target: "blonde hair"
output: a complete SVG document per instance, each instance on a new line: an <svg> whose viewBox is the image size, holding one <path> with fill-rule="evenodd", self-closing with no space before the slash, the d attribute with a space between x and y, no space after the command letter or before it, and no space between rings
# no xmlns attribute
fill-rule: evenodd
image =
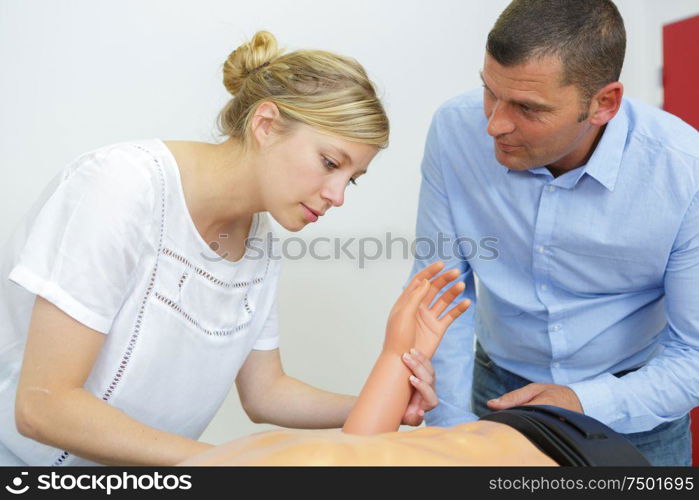
<svg viewBox="0 0 699 500"><path fill-rule="evenodd" d="M285 54L278 48L276 38L268 31L258 31L249 42L243 44L230 54L223 66L223 82L226 88L233 96L220 113L218 119L219 129L223 135L239 138L245 143L249 123L258 105L263 102L271 102L276 105L287 125L300 122L351 141L374 145L382 149L388 146L389 121L373 85L362 66L354 59L319 50L298 50Z"/></svg>

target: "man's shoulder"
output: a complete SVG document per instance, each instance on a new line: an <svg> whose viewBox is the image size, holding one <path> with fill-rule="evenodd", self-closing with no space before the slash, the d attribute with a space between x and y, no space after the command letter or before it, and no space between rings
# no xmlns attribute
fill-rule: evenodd
<svg viewBox="0 0 699 500"><path fill-rule="evenodd" d="M463 141L470 143L480 143L487 138L486 130L487 122L483 111L482 90L479 88L462 93L445 101L434 113L432 123L433 128L439 131L439 137L444 141L450 142L454 140Z"/></svg>
<svg viewBox="0 0 699 500"><path fill-rule="evenodd" d="M694 159L699 163L699 132L693 127L678 117L658 108L642 102L636 99L624 97L625 109L629 119L629 131L631 138L635 138L657 152L663 150L670 154L675 154L688 159Z"/></svg>
<svg viewBox="0 0 699 500"><path fill-rule="evenodd" d="M442 119L452 119L456 118L460 120L481 120L483 117L483 94L482 89L478 88L460 94L449 99L439 106L435 114L435 118Z"/></svg>

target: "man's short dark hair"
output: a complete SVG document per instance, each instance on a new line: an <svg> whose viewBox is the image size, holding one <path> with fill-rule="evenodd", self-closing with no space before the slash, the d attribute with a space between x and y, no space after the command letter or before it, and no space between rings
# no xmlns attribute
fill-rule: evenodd
<svg viewBox="0 0 699 500"><path fill-rule="evenodd" d="M514 0L501 14L489 34L487 41L487 52L502 66L518 65L531 59L551 55L559 57L563 65L562 85L574 84L579 88L585 103L602 87L619 79L625 54L626 38L623 20L612 0Z"/></svg>

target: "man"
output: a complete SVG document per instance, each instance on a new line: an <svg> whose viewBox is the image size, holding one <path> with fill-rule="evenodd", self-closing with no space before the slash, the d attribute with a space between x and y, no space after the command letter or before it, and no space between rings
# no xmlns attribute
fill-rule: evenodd
<svg viewBox="0 0 699 500"><path fill-rule="evenodd" d="M691 459L688 411L699 403L699 135L693 128L667 113L624 97L619 79L625 51L625 32L622 18L610 0L514 0L500 16L489 35L482 74L483 89L452 98L437 111L431 125L424 154L417 228L418 245L413 274L438 258L444 241L453 243L448 267L460 267L468 284L465 294L474 304L448 331L434 359L440 405L426 417L427 425L454 426L486 412L524 404L550 404L588 414L627 436L654 465L690 465ZM473 337L477 340L474 364Z"/></svg>

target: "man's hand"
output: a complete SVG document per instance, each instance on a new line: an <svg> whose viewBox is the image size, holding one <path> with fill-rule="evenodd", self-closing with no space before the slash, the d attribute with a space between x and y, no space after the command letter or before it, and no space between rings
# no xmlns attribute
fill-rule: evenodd
<svg viewBox="0 0 699 500"><path fill-rule="evenodd" d="M532 383L514 391L507 393L496 399L491 400L487 402L487 406L493 411L500 410L523 405L551 405L582 413L583 409L577 396L573 390L565 386L549 384Z"/></svg>
<svg viewBox="0 0 699 500"><path fill-rule="evenodd" d="M417 350L413 348L410 353L405 353L402 358L405 365L411 369L412 373L410 381L414 389L410 400L402 419L401 425L406 425L417 426L422 423L425 412L430 411L438 405L438 398L436 394L435 383L436 379L434 370L429 359Z"/></svg>

